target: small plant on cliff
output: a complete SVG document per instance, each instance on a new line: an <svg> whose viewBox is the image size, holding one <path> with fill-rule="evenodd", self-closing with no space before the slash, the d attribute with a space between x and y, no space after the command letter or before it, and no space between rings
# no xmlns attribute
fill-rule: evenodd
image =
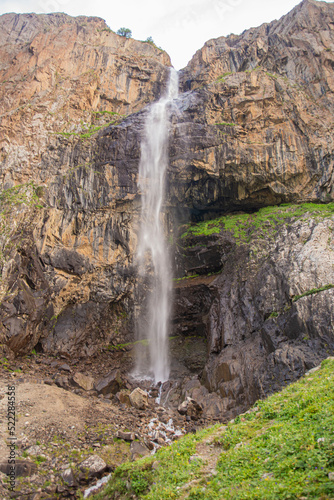
<svg viewBox="0 0 334 500"><path fill-rule="evenodd" d="M117 34L123 37L127 38L131 38L132 36L132 31L130 29L123 27L119 29L118 28Z"/></svg>

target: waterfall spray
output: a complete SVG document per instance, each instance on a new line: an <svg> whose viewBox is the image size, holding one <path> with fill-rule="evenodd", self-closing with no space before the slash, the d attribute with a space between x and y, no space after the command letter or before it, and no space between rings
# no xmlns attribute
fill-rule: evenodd
<svg viewBox="0 0 334 500"><path fill-rule="evenodd" d="M170 308L171 274L168 251L161 219L161 211L164 194L165 180L165 174L168 163L169 110L171 103L178 95L178 76L175 70L171 69L166 95L152 105L146 119L144 134L141 145L141 157L139 167L138 185L142 195L141 218L137 255L140 280L147 280L150 291L147 314L148 322L139 321L139 339L148 339L149 353L149 361L144 355L142 350L137 349L137 360L135 372L137 376L146 376L153 377L155 382L167 380L169 375L168 344L168 325Z"/></svg>

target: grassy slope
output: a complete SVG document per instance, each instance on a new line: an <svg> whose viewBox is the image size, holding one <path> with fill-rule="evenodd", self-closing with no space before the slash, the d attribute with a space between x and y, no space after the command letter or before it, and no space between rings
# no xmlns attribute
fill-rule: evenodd
<svg viewBox="0 0 334 500"><path fill-rule="evenodd" d="M103 493L96 495L94 499L112 499L117 491L116 498L143 498L152 500L186 498L194 500L207 499L261 499L265 500L284 499L327 499L334 498L334 480L329 479L329 473L334 473L334 359L328 359L323 362L320 369L263 401L258 401L250 411L229 423L227 427L217 426L194 435L186 436L167 448L163 448L154 456L132 463L125 464L117 468L110 483ZM203 472L204 464L202 460L189 461L190 457L195 454L198 443L205 441L211 436L215 436L214 440L221 453L216 468L216 474L209 476ZM195 479L195 483L186 485Z"/></svg>
<svg viewBox="0 0 334 500"><path fill-rule="evenodd" d="M230 231L236 239L238 244L243 243L248 243L254 234L261 233L263 238L273 235L279 226L291 220L295 220L306 217L312 217L320 220L326 217L330 217L334 215L334 203L323 204L307 203L297 205L289 204L283 204L279 206L271 206L263 208L253 214L239 214L223 216L213 220L206 221L196 224L190 225L187 231L180 237L184 239L188 237L195 236L215 234L219 233L223 230Z"/></svg>

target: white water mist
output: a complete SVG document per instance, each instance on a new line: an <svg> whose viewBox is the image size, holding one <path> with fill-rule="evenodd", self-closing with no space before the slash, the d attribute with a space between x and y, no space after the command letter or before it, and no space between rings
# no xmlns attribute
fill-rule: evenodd
<svg viewBox="0 0 334 500"><path fill-rule="evenodd" d="M168 337L168 328L170 308L171 274L168 251L161 216L161 211L165 188L165 175L168 163L168 143L170 106L172 102L178 95L178 75L175 70L171 69L166 95L152 105L146 119L144 134L141 145L141 157L139 167L138 185L142 195L141 218L137 255L139 271L142 283L146 281L150 290L149 301L147 311L147 321L139 320L139 339L148 339L149 360L145 354L144 349L137 349L136 376L145 377L153 377L155 382L168 380L169 374Z"/></svg>

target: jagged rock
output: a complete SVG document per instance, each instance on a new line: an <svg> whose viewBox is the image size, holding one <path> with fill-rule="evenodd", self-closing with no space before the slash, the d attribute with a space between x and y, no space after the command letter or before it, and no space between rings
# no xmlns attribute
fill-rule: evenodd
<svg viewBox="0 0 334 500"><path fill-rule="evenodd" d="M95 382L93 378L89 376L83 374L79 372L76 372L71 379L71 383L75 386L80 388L86 391L90 391L94 389L94 386Z"/></svg>
<svg viewBox="0 0 334 500"><path fill-rule="evenodd" d="M54 381L57 386L62 388L67 389L68 387L68 377L66 376L57 376Z"/></svg>
<svg viewBox="0 0 334 500"><path fill-rule="evenodd" d="M67 469L61 473L61 476L63 480L67 485L71 487L76 485L76 482L73 471L71 468L69 468Z"/></svg>
<svg viewBox="0 0 334 500"><path fill-rule="evenodd" d="M17 477L24 476L31 476L37 472L37 467L35 463L31 461L27 460L21 460L21 459L15 461L15 473ZM8 475L10 471L10 464L7 463L9 462L0 462L0 472L4 473L4 474Z"/></svg>
<svg viewBox="0 0 334 500"><path fill-rule="evenodd" d="M129 393L124 391L120 391L120 392L116 394L116 396L118 400L121 404L125 404L127 406L131 406L130 397L129 398Z"/></svg>
<svg viewBox="0 0 334 500"><path fill-rule="evenodd" d="M83 473L87 473L90 478L93 477L97 477L101 475L106 469L107 465L103 459L97 455L92 455L79 464L80 469Z"/></svg>
<svg viewBox="0 0 334 500"><path fill-rule="evenodd" d="M190 417L195 420L199 418L203 411L203 410L202 406L198 404L195 400L187 396L186 400L181 403L178 408L178 412L182 415L186 415Z"/></svg>
<svg viewBox="0 0 334 500"><path fill-rule="evenodd" d="M132 432L124 432L119 430L116 434L116 437L123 440L131 442L135 440L135 434Z"/></svg>
<svg viewBox="0 0 334 500"><path fill-rule="evenodd" d="M136 460L143 457L150 455L150 450L143 444L137 441L133 441L130 446L131 456L131 460Z"/></svg>
<svg viewBox="0 0 334 500"><path fill-rule="evenodd" d="M310 212L301 217L288 218L272 230L265 224L252 234L250 239L239 246L231 234L222 230L214 236L214 241L220 247L225 260L222 273L215 276L201 291L203 303L211 304L203 311L205 322L205 334L208 340L208 356L201 381L207 391L196 381L184 386L187 395L202 403L204 414L216 418L229 418L246 410L253 402L271 392L280 389L285 383L296 379L315 366L334 349L334 341L331 325L334 320L333 289L321 290L324 285L334 283L332 241L330 236L334 222L332 214L317 220ZM181 240L184 248L195 243L200 246L202 235ZM187 249L180 258L187 267ZM190 280L187 288L198 288L195 279L193 286ZM200 312L197 307L194 311L194 322ZM203 235L204 245L209 237ZM266 230L266 239L260 236ZM182 328L182 318L177 326Z"/></svg>
<svg viewBox="0 0 334 500"><path fill-rule="evenodd" d="M49 352L61 352L83 356L94 354L103 345L130 342L134 331L134 273L132 265L136 242L138 186L137 182L143 124L147 111L143 106L161 96L167 80L169 57L149 44L125 39L110 32L102 20L95 18L75 18L65 15L6 14L0 17L1 90L0 97L3 190L26 182L32 178L38 187L26 186L27 204L14 205L4 197L4 208L15 222L3 232L4 253L1 292L1 340L15 353L26 353L36 346ZM169 148L170 154L166 199L170 230L180 221L187 222L188 213L196 220L229 210L254 210L263 206L291 201L329 201L333 199L333 138L328 133L332 126L333 104L333 4L306 0L280 20L246 31L239 36L221 37L206 43L180 75L180 88L186 90L175 103L176 111L172 118ZM219 271L226 258L212 239L188 254L190 267L200 274ZM194 294L189 301L200 317L199 304ZM67 82L70 99L63 99L63 81ZM206 329L209 321L203 317L197 331ZM40 201L32 204L34 188ZM190 320L185 326L190 332L195 323ZM127 118L114 114L110 125L111 113L128 114ZM22 109L21 98L30 104Z"/></svg>
<svg viewBox="0 0 334 500"><path fill-rule="evenodd" d="M129 396L130 400L132 406L138 409L145 409L148 405L148 393L140 388L137 388L131 392Z"/></svg>
<svg viewBox="0 0 334 500"><path fill-rule="evenodd" d="M120 389L123 383L122 380L120 371L117 369L112 370L108 376L104 378L99 380L95 385L95 390L100 394L106 395L107 394L116 394Z"/></svg>

